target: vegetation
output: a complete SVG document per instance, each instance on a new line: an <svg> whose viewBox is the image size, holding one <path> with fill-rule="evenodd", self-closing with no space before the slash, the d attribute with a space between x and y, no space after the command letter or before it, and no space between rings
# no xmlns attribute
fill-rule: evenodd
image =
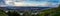
<svg viewBox="0 0 60 16"><path fill-rule="evenodd" d="M44 10L41 12L40 16L60 16L60 6L57 8L55 8Z"/></svg>
<svg viewBox="0 0 60 16"><path fill-rule="evenodd" d="M0 16L7 16L5 12L2 10L0 10Z"/></svg>
<svg viewBox="0 0 60 16"><path fill-rule="evenodd" d="M51 9L44 10L39 13L39 14L35 15L35 16L60 16L60 6L58 8L51 8ZM0 10L0 16L7 16L8 15L8 16L21 16L19 15L20 14L14 11L14 12L10 12L10 11L7 14L3 10ZM24 13L25 16L29 16L30 14L28 14L29 12L26 12ZM32 16L34 16L33 14ZM25 14L25 13L27 13ZM27 14L27 15L26 15Z"/></svg>

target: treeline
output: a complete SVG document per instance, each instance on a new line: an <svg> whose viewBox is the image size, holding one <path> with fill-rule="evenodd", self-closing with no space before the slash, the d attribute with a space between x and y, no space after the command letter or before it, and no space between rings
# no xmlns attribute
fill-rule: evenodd
<svg viewBox="0 0 60 16"><path fill-rule="evenodd" d="M26 12L22 15L19 14L21 13L17 12L13 11L13 12L8 11L8 13L4 13L6 12L2 10L0 10L0 16L56 16L60 16L60 4L58 8L53 8L45 10L44 10L40 12L36 15L35 14L31 15L32 12L28 13L30 12Z"/></svg>

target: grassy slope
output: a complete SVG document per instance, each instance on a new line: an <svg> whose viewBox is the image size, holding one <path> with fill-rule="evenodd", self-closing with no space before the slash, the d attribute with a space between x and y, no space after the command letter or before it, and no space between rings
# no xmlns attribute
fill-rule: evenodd
<svg viewBox="0 0 60 16"><path fill-rule="evenodd" d="M40 16L60 16L60 7L58 8L54 8L45 10L40 13ZM2 10L0 10L0 16L6 16L5 12Z"/></svg>
<svg viewBox="0 0 60 16"><path fill-rule="evenodd" d="M60 6L57 8L55 8L44 10L41 12L40 16L60 16Z"/></svg>
<svg viewBox="0 0 60 16"><path fill-rule="evenodd" d="M0 16L7 16L3 10L0 10Z"/></svg>
<svg viewBox="0 0 60 16"><path fill-rule="evenodd" d="M57 8L55 8L44 10L38 15L42 16L60 16L60 6ZM0 10L0 16L6 16L5 12L2 10Z"/></svg>

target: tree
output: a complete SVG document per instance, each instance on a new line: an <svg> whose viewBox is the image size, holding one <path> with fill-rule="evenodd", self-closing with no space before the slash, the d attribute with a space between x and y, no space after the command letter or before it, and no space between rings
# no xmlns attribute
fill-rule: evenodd
<svg viewBox="0 0 60 16"><path fill-rule="evenodd" d="M8 15L9 16L20 16L17 12L13 11L15 12L10 12L9 10Z"/></svg>
<svg viewBox="0 0 60 16"><path fill-rule="evenodd" d="M59 7L57 8L60 8L60 4Z"/></svg>
<svg viewBox="0 0 60 16"><path fill-rule="evenodd" d="M7 16L5 12L4 11L0 9L0 16Z"/></svg>
<svg viewBox="0 0 60 16"><path fill-rule="evenodd" d="M45 10L41 12L40 16L43 16L48 14L50 16L60 16L60 4L58 8L53 8Z"/></svg>

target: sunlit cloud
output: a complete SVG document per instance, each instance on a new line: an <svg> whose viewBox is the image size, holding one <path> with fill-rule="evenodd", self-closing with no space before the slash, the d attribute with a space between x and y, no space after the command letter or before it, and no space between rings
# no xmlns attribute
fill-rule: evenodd
<svg viewBox="0 0 60 16"><path fill-rule="evenodd" d="M24 2L26 3L22 2L18 2L18 4L16 1L14 6L48 6L48 2L30 2L32 3L26 2L28 3Z"/></svg>
<svg viewBox="0 0 60 16"><path fill-rule="evenodd" d="M58 6L58 4L60 1L60 0L59 1L57 0L5 0L6 7L7 6L35 6L39 7L37 6L42 7L40 6L45 7L47 7L50 6L48 7L53 6Z"/></svg>

